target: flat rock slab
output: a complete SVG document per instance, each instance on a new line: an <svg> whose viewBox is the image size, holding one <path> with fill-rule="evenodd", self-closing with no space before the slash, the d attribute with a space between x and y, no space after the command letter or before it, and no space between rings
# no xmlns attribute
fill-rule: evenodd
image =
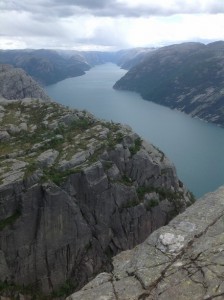
<svg viewBox="0 0 224 300"><path fill-rule="evenodd" d="M91 282L78 292L68 297L67 300L77 300L110 299L123 300L128 299L173 300L224 299L224 187L220 187L216 192L207 194L184 212L171 221L168 225L157 230L148 237L145 242L139 245L132 250L125 251L116 256L113 260L114 269L112 273L100 274Z"/></svg>

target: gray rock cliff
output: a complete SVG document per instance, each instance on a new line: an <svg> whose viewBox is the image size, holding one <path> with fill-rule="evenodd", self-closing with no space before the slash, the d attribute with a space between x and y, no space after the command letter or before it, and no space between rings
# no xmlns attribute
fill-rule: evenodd
<svg viewBox="0 0 224 300"><path fill-rule="evenodd" d="M16 99L33 98L41 99L46 101L50 101L50 99L46 94L42 88L29 76L21 69L17 68L13 68L12 66L8 65L0 65L0 96L8 100Z"/></svg>
<svg viewBox="0 0 224 300"><path fill-rule="evenodd" d="M0 147L0 296L5 297L18 297L29 294L40 300L43 294L62 298L80 288L102 270L108 272L112 269L111 257L124 250L130 249L145 240L149 233L168 223L170 219L191 204L191 195L177 178L175 169L163 153L152 145L145 142L127 126L98 120L85 111L71 110L53 102L48 102L26 98L22 100L12 101L2 101L0 105L1 111L0 126L3 132Z"/></svg>
<svg viewBox="0 0 224 300"><path fill-rule="evenodd" d="M224 186L213 193L208 194L175 218L166 226L154 231L144 242L133 249L122 252L113 258L113 270L108 273L101 273L94 280L89 283L78 292L67 298L67 300L91 300L95 299L114 300L137 300L141 299L156 300L197 300L202 299L207 300L216 299L220 300L224 299L224 286L223 282L224 270Z"/></svg>

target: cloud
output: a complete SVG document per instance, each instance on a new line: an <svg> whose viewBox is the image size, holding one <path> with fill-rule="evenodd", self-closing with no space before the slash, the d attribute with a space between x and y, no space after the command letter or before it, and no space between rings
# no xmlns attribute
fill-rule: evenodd
<svg viewBox="0 0 224 300"><path fill-rule="evenodd" d="M1 22L0 31L0 40L1 48L68 48L72 49L76 48L85 49L114 49L141 46L155 46L190 40L209 40L224 39L224 6L221 0L108 0L38 0L34 1L26 0L0 0L0 18Z"/></svg>
<svg viewBox="0 0 224 300"><path fill-rule="evenodd" d="M168 16L176 14L191 14L206 13L210 14L219 13L224 13L224 6L221 0L157 0L153 1L145 0L76 0L45 0L47 1L39 0L34 1L26 0L21 1L19 0L3 0L0 5L0 9L11 11L11 10L32 12L34 15L49 16L65 17L75 15L90 15L106 17L106 16L115 17L131 17L154 16Z"/></svg>

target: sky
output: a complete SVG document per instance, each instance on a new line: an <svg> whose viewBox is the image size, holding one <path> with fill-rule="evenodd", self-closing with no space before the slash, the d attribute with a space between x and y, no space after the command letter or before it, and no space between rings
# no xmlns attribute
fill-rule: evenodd
<svg viewBox="0 0 224 300"><path fill-rule="evenodd" d="M194 41L206 43L218 40L224 40L224 0L0 0L0 49L40 49L40 48L51 49L104 50L116 50L135 47L158 47L171 44L189 41Z"/></svg>

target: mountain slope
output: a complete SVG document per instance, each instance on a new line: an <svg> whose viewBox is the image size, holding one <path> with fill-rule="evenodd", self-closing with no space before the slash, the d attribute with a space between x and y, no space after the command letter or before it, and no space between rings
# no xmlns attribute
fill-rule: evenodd
<svg viewBox="0 0 224 300"><path fill-rule="evenodd" d="M24 72L24 70L17 68L13 68L12 66L8 65L0 65L0 96L8 100L14 99L18 99L31 98L29 97L41 99L45 101L50 101L50 99L46 94L42 88L29 76Z"/></svg>
<svg viewBox="0 0 224 300"><path fill-rule="evenodd" d="M146 54L153 49L143 48L145 49L138 48L133 49L129 49L116 52L85 51L67 50L63 50L57 51L44 49L36 50L0 50L0 63L5 64L10 64L18 68L22 68L31 76L36 80L43 85L49 85L70 77L80 76L85 74L85 72L96 65L102 64L110 62L117 64L123 68L128 69L141 61Z"/></svg>
<svg viewBox="0 0 224 300"><path fill-rule="evenodd" d="M31 76L36 80L43 85L47 85L55 83L66 78L71 77L79 76L85 74L85 71L90 69L90 66L81 58L77 56L72 58L67 58L63 57L53 50L46 50L43 49L39 50L4 50L0 51L0 63L11 64L15 67L22 68Z"/></svg>
<svg viewBox="0 0 224 300"><path fill-rule="evenodd" d="M224 42L217 42L206 45L195 43L187 43L165 47L152 52L146 56L143 62L134 67L122 78L114 86L115 89L125 89L139 92L142 96L145 99L180 110L194 117L198 117L207 121L215 123L224 126L224 111L223 107L224 101Z"/></svg>

